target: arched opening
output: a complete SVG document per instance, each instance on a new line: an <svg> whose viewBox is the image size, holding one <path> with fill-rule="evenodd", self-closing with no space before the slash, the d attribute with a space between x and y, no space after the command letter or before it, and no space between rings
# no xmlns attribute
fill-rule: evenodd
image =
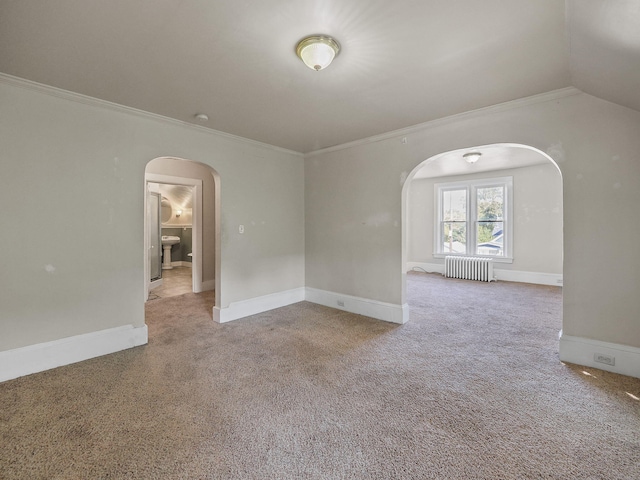
<svg viewBox="0 0 640 480"><path fill-rule="evenodd" d="M189 160L170 157L159 157L148 162L145 169L144 201L145 209L144 233L145 243L144 260L145 302L156 287L162 285L162 272L169 272L176 267L190 273L191 285L190 291L198 293L215 289L215 305L220 305L220 177L214 169L207 165ZM181 289L178 293L187 293Z"/></svg>
<svg viewBox="0 0 640 480"><path fill-rule="evenodd" d="M547 285L562 286L563 261L562 206L562 176L559 167L551 157L536 148L518 144L492 144L449 151L431 157L414 168L402 187L402 302L407 304L407 271L416 270L432 273L444 273L446 256L471 256L492 258L493 279ZM463 195L476 195L473 185L493 185L504 178L512 182L512 211L508 220L512 229L510 237L511 247L502 249L503 231L495 227L493 238L482 238L479 225L498 225L506 231L506 222L484 222L482 218L473 218L459 224L476 232L466 236L463 226L456 239L447 228L453 226L443 214L443 192L461 191ZM479 161L467 162L464 156L470 152L480 153ZM479 212L479 204L466 200L466 208Z"/></svg>

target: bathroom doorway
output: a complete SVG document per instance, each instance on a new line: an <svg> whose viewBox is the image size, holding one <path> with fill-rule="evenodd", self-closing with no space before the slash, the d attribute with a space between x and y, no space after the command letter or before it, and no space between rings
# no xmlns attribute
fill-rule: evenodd
<svg viewBox="0 0 640 480"><path fill-rule="evenodd" d="M216 285L219 269L219 177L211 167L192 161L168 157L161 157L148 162L145 172L145 301L170 296L215 290L215 304L219 303L219 290Z"/></svg>
<svg viewBox="0 0 640 480"><path fill-rule="evenodd" d="M199 179L147 173L145 177L147 196L147 235L149 272L145 277L148 281L147 300L203 291L201 278L202 268L201 242L202 236L202 180ZM155 218L159 218L159 230L156 226ZM158 211L152 210L156 204Z"/></svg>
<svg viewBox="0 0 640 480"><path fill-rule="evenodd" d="M193 210L195 186L179 184L159 183L147 181L147 187L149 191L149 231L150 237L149 242L150 282L149 300L180 295L198 290L193 283L194 275L192 275L193 257ZM159 228L155 228L156 218L160 218ZM195 184L203 183L195 179L189 179ZM161 248L153 248L157 243Z"/></svg>

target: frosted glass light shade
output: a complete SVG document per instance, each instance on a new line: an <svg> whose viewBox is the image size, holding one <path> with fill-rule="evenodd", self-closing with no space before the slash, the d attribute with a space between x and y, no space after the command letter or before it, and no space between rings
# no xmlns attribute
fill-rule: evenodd
<svg viewBox="0 0 640 480"><path fill-rule="evenodd" d="M297 54L308 67L317 71L324 69L331 63L340 50L340 46L332 37L321 35L307 37L299 42L296 49Z"/></svg>
<svg viewBox="0 0 640 480"><path fill-rule="evenodd" d="M471 152L463 155L463 157L467 163L472 164L477 162L480 158L482 154L479 152Z"/></svg>

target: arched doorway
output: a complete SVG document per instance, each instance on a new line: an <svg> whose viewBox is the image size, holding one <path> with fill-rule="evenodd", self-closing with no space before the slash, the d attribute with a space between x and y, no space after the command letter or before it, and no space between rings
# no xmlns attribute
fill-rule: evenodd
<svg viewBox="0 0 640 480"><path fill-rule="evenodd" d="M512 281L562 286L563 255L562 216L562 175L555 161L545 153L533 147L519 144L493 144L449 151L431 157L414 168L404 183L402 193L402 297L403 305L407 300L407 271L417 268L427 272L443 272L449 245L442 245L442 218L438 218L439 187L452 185L453 190L459 184L471 184L474 180L513 177L513 211L511 221L514 230L511 239L514 243L510 254L494 259L497 267L494 271L498 280ZM483 251L479 254L477 238L472 238L473 244L462 246L462 255L487 256L491 242L482 243ZM480 159L474 163L466 161L464 155L471 152L480 153ZM417 184L421 184L420 194L416 194ZM420 226L415 220L423 216Z"/></svg>
<svg viewBox="0 0 640 480"><path fill-rule="evenodd" d="M160 219L160 227L185 229L185 238L189 238L190 261L192 265L192 292L197 293L204 291L215 290L215 305L220 305L220 178L217 172L210 166L194 161L171 157L159 157L148 162L145 169L145 183L144 187L145 207L144 237L145 249L144 256L145 302L147 299L152 281L153 253L162 246L153 244L148 211L150 190L154 190L155 186L171 186L175 190L189 190L193 193L192 202L183 212L183 205L173 205L172 211L163 223ZM166 233L174 233L173 229Z"/></svg>

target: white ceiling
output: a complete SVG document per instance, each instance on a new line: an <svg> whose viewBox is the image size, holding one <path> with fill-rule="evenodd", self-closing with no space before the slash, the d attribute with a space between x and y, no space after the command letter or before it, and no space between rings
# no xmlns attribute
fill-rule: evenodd
<svg viewBox="0 0 640 480"><path fill-rule="evenodd" d="M177 208L184 209L193 209L193 188L189 186L165 184L159 184L159 190L162 196L170 201L171 205Z"/></svg>
<svg viewBox="0 0 640 480"><path fill-rule="evenodd" d="M572 0L567 2L568 26L570 33L571 57L571 75L572 85L585 92L640 111L640 0Z"/></svg>
<svg viewBox="0 0 640 480"><path fill-rule="evenodd" d="M419 0L219 0L215 1L139 0L0 0L0 72L196 124L195 113L208 114L207 127L296 151L307 152L372 136L442 117L572 85L606 99L640 110L640 3L636 0ZM317 73L305 67L294 54L295 44L304 36L316 33L332 34L342 45L342 52L328 69Z"/></svg>
<svg viewBox="0 0 640 480"><path fill-rule="evenodd" d="M497 144L468 149L463 149L445 153L425 162L421 169L417 171L413 178L420 179L480 173L505 169L512 169L550 163L550 159L534 149L522 146L507 144ZM474 164L469 164L464 160L463 155L470 152L481 152L481 158Z"/></svg>

